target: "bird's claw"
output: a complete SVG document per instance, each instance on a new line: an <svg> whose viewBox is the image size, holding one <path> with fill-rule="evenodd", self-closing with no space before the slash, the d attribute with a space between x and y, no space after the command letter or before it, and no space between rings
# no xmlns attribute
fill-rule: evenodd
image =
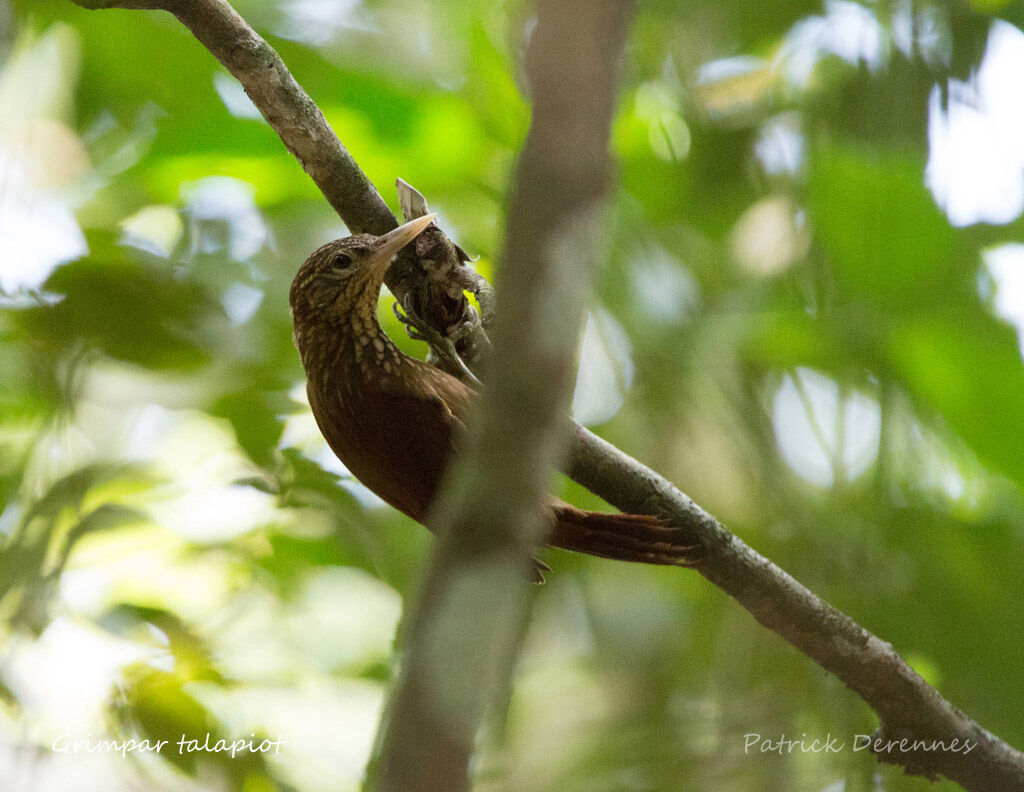
<svg viewBox="0 0 1024 792"><path fill-rule="evenodd" d="M452 280L465 290L472 292L480 305L480 312L478 316L478 322L484 328L491 327L495 314L495 297L493 287L480 273L468 266L461 266L454 269L451 274Z"/></svg>
<svg viewBox="0 0 1024 792"><path fill-rule="evenodd" d="M392 310L399 321L403 323L410 338L426 342L429 346L432 354L440 364L441 368L448 371L472 386L479 388L481 384L459 355L452 337L446 336L420 318L406 301L401 306L397 301L392 304Z"/></svg>
<svg viewBox="0 0 1024 792"><path fill-rule="evenodd" d="M407 335L414 340L418 341L431 342L424 332L429 326L417 318L413 318L414 314L403 312L403 309L396 300L392 305L392 310L397 319L404 325Z"/></svg>
<svg viewBox="0 0 1024 792"><path fill-rule="evenodd" d="M454 343L469 337L481 327L480 316L476 309L471 305L467 304L465 313L462 320L458 324L447 337Z"/></svg>

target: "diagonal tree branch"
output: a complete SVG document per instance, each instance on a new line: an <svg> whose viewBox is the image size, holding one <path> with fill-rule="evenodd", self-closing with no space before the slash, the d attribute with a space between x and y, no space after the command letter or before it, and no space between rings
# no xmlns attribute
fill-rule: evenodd
<svg viewBox="0 0 1024 792"><path fill-rule="evenodd" d="M327 123L320 109L296 81L273 48L249 26L226 0L71 0L78 5L91 9L114 8L166 10L173 14L221 63L241 84L253 102L353 233L383 234L398 226L396 219L375 188Z"/></svg>
<svg viewBox="0 0 1024 792"><path fill-rule="evenodd" d="M830 672L871 706L881 720L872 748L879 760L903 766L907 772L935 778L940 773L970 790L1024 790L1024 756L961 712L924 681L888 643L875 636L730 533L710 514L661 476L576 423L575 452L569 472L573 479L624 511L666 514L674 524L698 537L709 555L698 571L747 609L756 619ZM945 743L945 750L936 747L936 741Z"/></svg>
<svg viewBox="0 0 1024 792"><path fill-rule="evenodd" d="M707 549L707 558L699 572L743 605L759 621L844 682L876 711L881 722L877 735L882 742L873 747L880 760L903 766L908 772L933 777L942 774L972 791L1024 790L1024 755L981 727L947 701L908 666L891 645L870 633L743 543L666 479L576 424L569 473L575 480L625 512L668 514L675 525ZM162 9L172 12L228 68L352 230L382 233L396 226L395 219L373 187L271 47L248 26L225 0L70 0L86 8ZM969 751L928 749L934 740L974 745ZM400 297L404 285L391 272L388 286Z"/></svg>
<svg viewBox="0 0 1024 792"><path fill-rule="evenodd" d="M398 226L395 216L330 126L319 108L293 77L275 50L237 13L227 0L70 0L88 9L127 9L160 10L172 13L240 83L250 99L352 232L382 235ZM445 285L430 279L411 254L404 252L388 272L384 282L403 306L416 305L429 306L431 324L444 329L460 324L466 313L466 298L447 299ZM439 228L429 229L438 249L455 250ZM473 339L471 343L485 347L486 340Z"/></svg>

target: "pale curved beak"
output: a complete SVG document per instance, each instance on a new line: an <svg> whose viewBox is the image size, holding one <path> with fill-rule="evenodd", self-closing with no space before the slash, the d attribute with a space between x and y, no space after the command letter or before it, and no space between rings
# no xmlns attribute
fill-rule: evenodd
<svg viewBox="0 0 1024 792"><path fill-rule="evenodd" d="M374 249L371 255L374 269L387 267L391 260L399 251L413 240L435 220L436 214L432 213L410 221L387 233L377 238L373 243Z"/></svg>

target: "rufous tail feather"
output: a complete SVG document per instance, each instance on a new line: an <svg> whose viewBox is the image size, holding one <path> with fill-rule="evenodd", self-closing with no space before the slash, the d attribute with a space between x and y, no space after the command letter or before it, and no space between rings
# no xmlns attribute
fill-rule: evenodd
<svg viewBox="0 0 1024 792"><path fill-rule="evenodd" d="M700 547L681 540L682 531L661 518L647 515L627 514L614 514L581 510L566 504L559 504L555 509L556 522L548 539L550 546L606 558L659 565L692 566L698 561Z"/></svg>

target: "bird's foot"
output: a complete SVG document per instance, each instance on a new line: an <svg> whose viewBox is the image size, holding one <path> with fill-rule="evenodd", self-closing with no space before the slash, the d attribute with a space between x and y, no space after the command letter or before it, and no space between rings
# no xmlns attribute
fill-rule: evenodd
<svg viewBox="0 0 1024 792"><path fill-rule="evenodd" d="M455 327L450 329L448 337L454 344L466 339L482 339L489 350L490 344L482 325L480 313L472 305L467 304L463 318Z"/></svg>
<svg viewBox="0 0 1024 792"><path fill-rule="evenodd" d="M468 266L461 266L454 269L451 273L451 279L463 289L472 292L476 298L480 306L479 320L484 328L490 327L496 314L494 289L491 285L480 273Z"/></svg>
<svg viewBox="0 0 1024 792"><path fill-rule="evenodd" d="M392 305L392 310L397 319L402 323L408 336L413 340L420 341L429 342L427 331L435 333L438 332L417 317L414 312L401 308L397 299Z"/></svg>
<svg viewBox="0 0 1024 792"><path fill-rule="evenodd" d="M452 337L446 336L419 317L406 300L401 306L397 301L391 305L395 316L405 327L407 333L412 339L427 342L440 367L474 387L480 387L481 384L459 355Z"/></svg>

